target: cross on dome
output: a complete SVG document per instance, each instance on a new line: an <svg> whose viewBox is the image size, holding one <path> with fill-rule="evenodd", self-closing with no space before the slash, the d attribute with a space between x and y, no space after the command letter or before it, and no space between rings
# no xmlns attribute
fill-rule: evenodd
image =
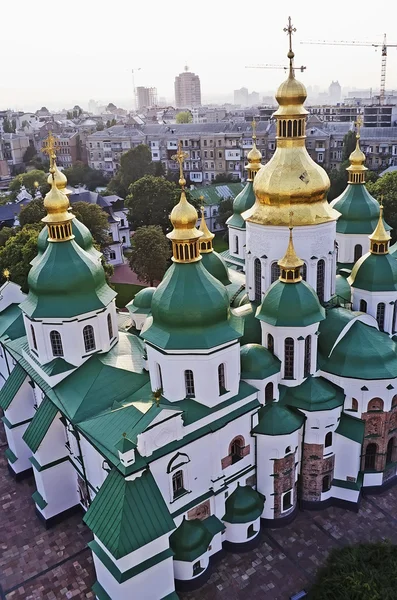
<svg viewBox="0 0 397 600"><path fill-rule="evenodd" d="M188 153L184 152L182 149L181 143L179 140L178 145L178 149L176 154L171 157L174 161L178 162L179 165L180 175L179 183L183 190L186 183L186 181L184 177L183 168L183 163L185 159L189 157Z"/></svg>
<svg viewBox="0 0 397 600"><path fill-rule="evenodd" d="M48 136L43 142L42 151L45 154L47 154L50 160L50 165L52 168L56 155L56 151L60 149L60 144L57 138L53 135L51 131L49 131Z"/></svg>

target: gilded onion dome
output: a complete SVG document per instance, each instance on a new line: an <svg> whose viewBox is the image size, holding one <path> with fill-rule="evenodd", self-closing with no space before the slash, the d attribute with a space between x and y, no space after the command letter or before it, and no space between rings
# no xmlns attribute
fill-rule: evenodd
<svg viewBox="0 0 397 600"><path fill-rule="evenodd" d="M287 30L290 37L290 45L288 56L290 62L288 79L279 86L276 96L279 107L273 116L276 121L276 136L277 148L271 160L258 171L254 181L254 189L256 201L253 207L243 214L243 218L250 222L267 225L289 226L289 214L292 208L294 214L294 224L302 226L319 224L337 219L338 213L328 205L326 197L330 184L328 176L324 170L312 160L306 149L305 142L306 118L307 112L303 105L307 95L305 86L295 79L295 71L293 65L294 54L291 45L291 37L294 30L290 21Z"/></svg>
<svg viewBox="0 0 397 600"><path fill-rule="evenodd" d="M47 180L48 183L51 187L53 179L55 180L55 184L58 189L65 194L70 194L70 190L67 189L67 179L65 175L59 169L56 163L56 151L59 147L59 144L56 139L50 131L45 141L42 149L43 153L47 154L49 158L50 162L50 173Z"/></svg>

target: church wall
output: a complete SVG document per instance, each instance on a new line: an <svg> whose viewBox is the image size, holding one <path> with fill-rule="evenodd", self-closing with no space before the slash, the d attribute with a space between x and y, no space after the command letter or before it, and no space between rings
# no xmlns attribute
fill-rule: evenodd
<svg viewBox="0 0 397 600"><path fill-rule="evenodd" d="M265 404L265 389L268 384L271 383L273 384L273 398L271 399L278 401L279 397L279 390L278 385L280 382L280 373L277 373L265 379L244 379L245 382L254 387L258 390L258 398L259 402L263 405Z"/></svg>
<svg viewBox="0 0 397 600"><path fill-rule="evenodd" d="M358 474L361 469L361 444L354 441L339 434L336 434L335 439L335 461L334 478L344 481L352 481L357 478Z"/></svg>
<svg viewBox="0 0 397 600"><path fill-rule="evenodd" d="M372 292L352 287L352 295L353 311L360 311L360 301L363 300L367 303L367 307L366 312L376 320L378 303L383 302L385 305L384 322L384 331L392 334L397 324L393 324L394 304L397 300L397 291L385 292Z"/></svg>
<svg viewBox="0 0 397 600"><path fill-rule="evenodd" d="M322 492L323 480L324 476L329 476L331 482L333 478L335 457L334 453L328 456L324 455L325 449L323 444L314 444L304 443L303 448L303 454L301 476L302 480L301 487L301 496L302 500L311 501L320 501Z"/></svg>
<svg viewBox="0 0 397 600"><path fill-rule="evenodd" d="M35 413L34 405L35 401L33 390L29 383L29 377L27 376L20 388L17 392L8 409L4 411L5 418L13 425L31 420ZM5 428L8 446L17 458L17 459L11 466L15 473L20 473L31 468L31 464L29 460L32 454L22 438L29 424L29 421L19 426L11 428L7 426Z"/></svg>
<svg viewBox="0 0 397 600"><path fill-rule="evenodd" d="M102 466L105 461L102 455L80 434L80 446L83 457L87 479L93 488L99 489L105 480L108 473ZM92 500L94 496L94 492L90 488L90 494Z"/></svg>
<svg viewBox="0 0 397 600"><path fill-rule="evenodd" d="M245 229L239 229L231 227L228 228L229 242L229 251L231 256L237 258L244 260L245 259L246 231ZM236 237L238 241L236 243ZM235 251L238 249L238 252Z"/></svg>
<svg viewBox="0 0 397 600"><path fill-rule="evenodd" d="M255 538L258 534L260 530L260 517L255 520L256 521L244 523L231 523L225 522L226 528L225 535L225 539L227 542L239 544L241 543L245 543ZM254 535L249 535L249 529L251 525L253 526Z"/></svg>
<svg viewBox="0 0 397 600"><path fill-rule="evenodd" d="M68 451L65 445L66 441L64 425L60 422L60 413L58 412L54 420L50 426L42 442L34 455L39 464L43 466L50 463L58 460L68 455Z"/></svg>
<svg viewBox="0 0 397 600"><path fill-rule="evenodd" d="M101 541L94 534L94 539L109 557L115 565L120 571L124 572L134 567L169 548L169 534L165 534L134 551L118 559L116 559Z"/></svg>
<svg viewBox="0 0 397 600"><path fill-rule="evenodd" d="M175 560L173 564L174 568L174 575L175 579L183 581L189 580L193 580L203 574L204 570L206 570L209 564L209 553L207 552L202 555L198 557L191 562ZM193 565L200 562L200 567L202 570L195 575L193 573Z"/></svg>
<svg viewBox="0 0 397 600"><path fill-rule="evenodd" d="M67 460L49 468L39 471L34 468L35 481L37 490L45 501L47 502L47 506L43 510L36 506L45 519L49 519L54 516L59 514L66 510L79 504L80 500L79 498L76 473L71 463Z"/></svg>
<svg viewBox="0 0 397 600"><path fill-rule="evenodd" d="M370 246L370 242L368 234L346 234L336 233L336 240L338 247L337 259L339 263L354 263L355 249L355 245L361 245L362 249L362 255L366 254L369 250Z"/></svg>

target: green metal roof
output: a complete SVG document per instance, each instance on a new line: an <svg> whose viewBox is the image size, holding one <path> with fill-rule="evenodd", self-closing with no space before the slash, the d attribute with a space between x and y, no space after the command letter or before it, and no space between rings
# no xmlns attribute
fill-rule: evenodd
<svg viewBox="0 0 397 600"><path fill-rule="evenodd" d="M102 254L94 247L92 235L87 227L76 218L72 222L72 231L75 241L80 247L91 255L97 261ZM38 254L31 262L32 266L41 260L41 258L49 244L48 239L48 227L44 226L39 235L37 244L38 250Z"/></svg>
<svg viewBox="0 0 397 600"><path fill-rule="evenodd" d="M150 313L153 296L156 289L155 287L148 287L139 291L134 297L127 305L128 310L132 313L138 312L136 313L146 314Z"/></svg>
<svg viewBox="0 0 397 600"><path fill-rule="evenodd" d="M215 184L189 190L190 196L195 199L208 206L211 205L217 205L224 200L228 198L234 199L244 187L244 183L236 182L232 183ZM204 201L200 200L203 195Z"/></svg>
<svg viewBox="0 0 397 600"><path fill-rule="evenodd" d="M393 291L397 290L397 262L395 257L388 254L377 254L367 253L356 262L348 279L348 283L354 288L366 290L374 292L379 291Z"/></svg>
<svg viewBox="0 0 397 600"><path fill-rule="evenodd" d="M252 433L266 435L284 435L292 433L301 427L305 420L305 416L300 412L274 401L262 407L261 408L258 413L259 420L257 425L253 428Z"/></svg>
<svg viewBox="0 0 397 600"><path fill-rule="evenodd" d="M319 301L315 291L303 280L298 283L285 283L279 280L273 283L268 289L256 314L257 319L262 320L274 326L303 327L322 321L325 317L325 312Z"/></svg>
<svg viewBox="0 0 397 600"><path fill-rule="evenodd" d="M23 436L24 441L34 454L37 451L58 411L57 407L53 404L49 398L45 397L38 408L32 420L26 430Z"/></svg>
<svg viewBox="0 0 397 600"><path fill-rule="evenodd" d="M227 286L231 284L228 274L228 270L226 264L224 260L218 252L212 251L214 252L204 253L201 255L202 259L202 264L212 276L225 286Z"/></svg>
<svg viewBox="0 0 397 600"><path fill-rule="evenodd" d="M379 204L368 192L364 184L348 184L345 190L336 200L331 203L333 208L342 214L337 221L336 228L337 233L348 234L371 234L374 230L377 224L380 212L379 208ZM386 229L389 230L389 226L385 224Z"/></svg>
<svg viewBox="0 0 397 600"><path fill-rule="evenodd" d="M358 443L361 445L363 441L364 437L365 426L365 422L344 412L342 412L339 424L336 430L336 433L341 435Z"/></svg>
<svg viewBox="0 0 397 600"><path fill-rule="evenodd" d="M19 337L25 333L25 331L22 314L18 304L12 304L9 306L0 313L0 338L1 340L9 338L10 339L14 339Z"/></svg>
<svg viewBox="0 0 397 600"><path fill-rule="evenodd" d="M255 521L262 513L265 500L264 496L249 486L242 486L238 483L236 488L231 495L227 498L225 506L226 510L222 520L231 523L245 523Z"/></svg>
<svg viewBox="0 0 397 600"><path fill-rule="evenodd" d="M27 377L26 373L19 364L16 364L11 372L4 385L0 391L0 406L3 410L7 410L15 396L18 391Z"/></svg>
<svg viewBox="0 0 397 600"><path fill-rule="evenodd" d="M84 517L84 521L114 557L118 559L144 546L150 542L173 530L175 526L162 496L150 471L146 470L132 481L127 480L114 468L105 480Z"/></svg>
<svg viewBox="0 0 397 600"><path fill-rule="evenodd" d="M262 338L262 333L260 321L256 317L256 313L259 305L254 302L249 302L252 310L244 310L242 316L244 320L244 334L240 340L240 344L243 345L254 343L255 344L261 344Z"/></svg>
<svg viewBox="0 0 397 600"><path fill-rule="evenodd" d="M228 249L220 253L220 254L224 259L227 262L236 263L241 265L245 265L245 260L238 257L233 256Z"/></svg>
<svg viewBox="0 0 397 600"><path fill-rule="evenodd" d="M281 363L279 359L273 355L270 351L259 344L248 344L241 347L240 351L241 369L241 379L264 379L280 371L280 367Z"/></svg>
<svg viewBox="0 0 397 600"><path fill-rule="evenodd" d="M348 330L332 351L328 358L324 350L328 343L322 344L322 333L319 339L319 362L322 370L341 376L368 380L393 379L397 377L397 351L396 343L385 334L372 327L357 320Z"/></svg>
<svg viewBox="0 0 397 600"><path fill-rule="evenodd" d="M213 535L207 528L204 521L197 519L188 520L184 517L182 522L176 530L170 535L170 546L174 553L174 560L192 562L202 555L207 551L211 541L213 539Z"/></svg>
<svg viewBox="0 0 397 600"><path fill-rule="evenodd" d="M42 365L39 361L29 349L29 345L27 341L23 348L23 349L30 357L47 375L52 376L70 371L76 369L76 366L69 363L61 357L55 358L48 363Z"/></svg>
<svg viewBox="0 0 397 600"><path fill-rule="evenodd" d="M226 288L208 272L200 261L192 263L174 263L168 270L153 296L152 307L153 320L141 336L149 342L161 348L168 349L208 349L238 339L242 334L243 322L239 317L235 317L229 307L229 300Z"/></svg>
<svg viewBox="0 0 397 600"><path fill-rule="evenodd" d="M319 350L324 357L327 357L330 353L337 339L344 329L351 321L356 319L361 313L348 310L341 308L334 308L327 312L325 320L321 322L319 329L319 339L318 344Z"/></svg>
<svg viewBox="0 0 397 600"><path fill-rule="evenodd" d="M27 297L21 304L22 310L31 318L53 317L58 318L67 318L104 308L118 295L106 283L104 270L99 260L94 258L82 249L74 240L64 242L50 243L39 261L32 266L28 276L29 292Z"/></svg>
<svg viewBox="0 0 397 600"><path fill-rule="evenodd" d="M343 276L342 274L338 274L336 277L336 289L335 291L336 295L344 299L345 301L350 302L351 300L351 288L347 280L347 277Z"/></svg>
<svg viewBox="0 0 397 600"><path fill-rule="evenodd" d="M243 189L235 198L233 205L233 213L225 223L229 226L245 229L245 221L241 215L244 212L249 209L254 205L255 201L255 196L253 188L253 181L248 181Z"/></svg>
<svg viewBox="0 0 397 600"><path fill-rule="evenodd" d="M335 385L321 377L313 377L309 376L301 385L294 387L280 386L280 400L283 404L300 409L308 411L315 411L330 410L342 406L344 402L344 391L340 387Z"/></svg>

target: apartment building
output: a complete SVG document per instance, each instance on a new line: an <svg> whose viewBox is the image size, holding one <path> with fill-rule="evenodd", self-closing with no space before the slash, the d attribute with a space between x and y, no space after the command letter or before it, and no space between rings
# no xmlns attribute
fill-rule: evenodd
<svg viewBox="0 0 397 600"><path fill-rule="evenodd" d="M189 108L201 105L201 88L199 76L188 70L188 66L185 66L184 72L176 76L174 84L175 94L175 103L177 108Z"/></svg>
<svg viewBox="0 0 397 600"><path fill-rule="evenodd" d="M23 158L26 151L29 146L29 139L27 135L16 133L3 133L0 140L2 157L10 167L19 165L23 163Z"/></svg>

